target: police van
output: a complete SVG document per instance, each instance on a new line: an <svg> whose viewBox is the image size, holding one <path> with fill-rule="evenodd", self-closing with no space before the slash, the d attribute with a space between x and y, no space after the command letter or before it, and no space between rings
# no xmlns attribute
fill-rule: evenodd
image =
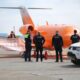
<svg viewBox="0 0 80 80"><path fill-rule="evenodd" d="M67 54L68 56L71 60L71 62L77 65L80 65L80 42L76 42L78 43L71 44L69 48L68 49L68 53Z"/></svg>

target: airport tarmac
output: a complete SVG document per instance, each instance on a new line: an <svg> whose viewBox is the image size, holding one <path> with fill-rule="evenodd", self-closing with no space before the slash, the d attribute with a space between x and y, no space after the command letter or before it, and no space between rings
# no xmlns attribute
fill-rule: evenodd
<svg viewBox="0 0 80 80"><path fill-rule="evenodd" d="M80 80L80 66L73 65L69 60L64 60L64 62L55 63L55 60L53 59L44 60L43 62L35 62L35 60L36 59L32 58L32 62L24 62L24 59L22 58L1 58L0 61L0 80Z"/></svg>
<svg viewBox="0 0 80 80"><path fill-rule="evenodd" d="M64 60L61 64L61 62L57 63L56 64L55 59L49 59L45 60L42 62L38 61L40 62L36 62L34 57L33 59L32 57L32 62L25 62L23 58L0 58L0 80L80 80L80 66L77 66L71 63L70 60L66 59L68 60ZM12 52L0 50L0 55L2 51L9 54Z"/></svg>

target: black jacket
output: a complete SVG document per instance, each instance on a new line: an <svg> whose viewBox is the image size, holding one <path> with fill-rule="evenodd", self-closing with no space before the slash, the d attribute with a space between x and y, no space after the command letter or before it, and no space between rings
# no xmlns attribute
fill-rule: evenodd
<svg viewBox="0 0 80 80"><path fill-rule="evenodd" d="M80 38L79 35L75 34L71 36L71 40L73 44L74 43L79 42Z"/></svg>
<svg viewBox="0 0 80 80"><path fill-rule="evenodd" d="M34 35L33 41L36 47L42 47L45 41L44 37L40 35L36 35L35 37Z"/></svg>
<svg viewBox="0 0 80 80"><path fill-rule="evenodd" d="M52 38L52 44L55 48L59 48L63 46L63 40L61 36L59 35L54 35Z"/></svg>

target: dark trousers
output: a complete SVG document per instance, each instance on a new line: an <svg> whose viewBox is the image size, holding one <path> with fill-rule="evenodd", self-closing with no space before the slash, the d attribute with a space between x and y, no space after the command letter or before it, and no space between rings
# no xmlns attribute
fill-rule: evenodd
<svg viewBox="0 0 80 80"><path fill-rule="evenodd" d="M38 63L38 58L40 57L40 60L43 61L43 56L42 51L43 53L43 47L36 47L36 60ZM39 54L40 52L40 55Z"/></svg>
<svg viewBox="0 0 80 80"><path fill-rule="evenodd" d="M62 62L63 62L62 53L62 48L58 49L55 49L56 53L56 62L58 62L59 60L59 55L60 57L60 61Z"/></svg>
<svg viewBox="0 0 80 80"><path fill-rule="evenodd" d="M26 62L27 60L30 61L31 61L31 48L27 48L25 52L24 58Z"/></svg>

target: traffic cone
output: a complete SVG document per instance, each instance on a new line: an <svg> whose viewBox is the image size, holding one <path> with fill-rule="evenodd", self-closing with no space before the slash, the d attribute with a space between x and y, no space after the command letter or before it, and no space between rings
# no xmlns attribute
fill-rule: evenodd
<svg viewBox="0 0 80 80"><path fill-rule="evenodd" d="M46 50L44 56L45 60L49 59L48 58L48 54Z"/></svg>

